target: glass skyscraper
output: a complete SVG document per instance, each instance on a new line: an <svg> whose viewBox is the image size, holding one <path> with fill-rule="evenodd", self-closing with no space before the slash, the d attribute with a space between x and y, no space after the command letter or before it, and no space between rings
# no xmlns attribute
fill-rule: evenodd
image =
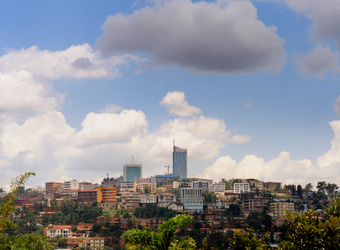
<svg viewBox="0 0 340 250"><path fill-rule="evenodd" d="M142 164L136 164L134 160L134 157L132 157L130 164L125 164L123 168L123 177L124 181L135 181L136 176L137 177L141 178L142 176Z"/></svg>
<svg viewBox="0 0 340 250"><path fill-rule="evenodd" d="M173 151L173 174L175 177L179 177L179 179L186 179L187 177L187 149L182 149L176 146L174 146Z"/></svg>

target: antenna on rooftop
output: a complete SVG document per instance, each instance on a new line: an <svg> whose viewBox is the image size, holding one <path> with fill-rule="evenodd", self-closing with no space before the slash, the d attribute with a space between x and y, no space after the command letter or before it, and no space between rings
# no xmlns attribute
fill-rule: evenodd
<svg viewBox="0 0 340 250"><path fill-rule="evenodd" d="M135 164L134 156L132 156L130 164Z"/></svg>
<svg viewBox="0 0 340 250"><path fill-rule="evenodd" d="M175 145L175 139L173 139L173 148Z"/></svg>
<svg viewBox="0 0 340 250"><path fill-rule="evenodd" d="M107 178L109 178L109 173L107 173Z"/></svg>

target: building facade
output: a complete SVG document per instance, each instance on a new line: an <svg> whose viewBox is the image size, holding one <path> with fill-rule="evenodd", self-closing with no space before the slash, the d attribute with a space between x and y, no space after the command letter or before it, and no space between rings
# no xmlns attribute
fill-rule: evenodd
<svg viewBox="0 0 340 250"><path fill-rule="evenodd" d="M78 194L78 203L81 203L92 204L92 202L97 200L97 190L85 190L83 191L79 191Z"/></svg>
<svg viewBox="0 0 340 250"><path fill-rule="evenodd" d="M295 210L295 208L294 203L278 202L274 202L276 203L270 203L270 211L274 216L281 217L285 216L285 210L289 211L290 212L294 212Z"/></svg>
<svg viewBox="0 0 340 250"><path fill-rule="evenodd" d="M117 187L98 187L97 190L97 201L98 203L103 202L116 202Z"/></svg>
<svg viewBox="0 0 340 250"><path fill-rule="evenodd" d="M122 181L120 184L120 191L123 192L127 191L136 192L136 182L134 181Z"/></svg>
<svg viewBox="0 0 340 250"><path fill-rule="evenodd" d="M130 164L125 164L123 167L123 175L124 181L135 181L137 177L138 178L141 178L142 176L142 164L136 164L134 160L134 157L132 157Z"/></svg>
<svg viewBox="0 0 340 250"><path fill-rule="evenodd" d="M223 183L212 183L214 184L209 183L209 191L212 191L220 193L224 193L225 191L225 184Z"/></svg>
<svg viewBox="0 0 340 250"><path fill-rule="evenodd" d="M202 189L190 188L182 188L184 189L180 189L180 202L183 204L184 210L189 210L199 212L203 212L203 196Z"/></svg>
<svg viewBox="0 0 340 250"><path fill-rule="evenodd" d="M173 175L177 177L179 177L179 179L187 179L187 149L182 149L176 146L174 146L173 149Z"/></svg>
<svg viewBox="0 0 340 250"><path fill-rule="evenodd" d="M80 186L78 181L76 180L72 180L70 181L65 181L63 186L63 190L69 190L80 189Z"/></svg>
<svg viewBox="0 0 340 250"><path fill-rule="evenodd" d="M53 193L57 191L58 189L61 190L62 190L63 186L63 183L55 182L46 182L45 185L46 193Z"/></svg>
<svg viewBox="0 0 340 250"><path fill-rule="evenodd" d="M250 188L249 183L234 183L234 193L242 193L249 192L250 190Z"/></svg>
<svg viewBox="0 0 340 250"><path fill-rule="evenodd" d="M209 187L209 182L205 181L193 181L192 184L192 188L197 188L208 189Z"/></svg>

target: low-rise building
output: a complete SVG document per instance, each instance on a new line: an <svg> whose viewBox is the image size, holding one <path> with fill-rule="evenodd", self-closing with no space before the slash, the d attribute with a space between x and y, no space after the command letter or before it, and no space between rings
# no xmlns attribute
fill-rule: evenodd
<svg viewBox="0 0 340 250"><path fill-rule="evenodd" d="M79 244L79 248L92 249L98 250L96 249L103 249L105 245L105 238L103 237L83 237L82 240L79 240L78 238Z"/></svg>
<svg viewBox="0 0 340 250"><path fill-rule="evenodd" d="M242 193L249 192L250 190L250 188L249 183L234 183L234 193Z"/></svg>
<svg viewBox="0 0 340 250"><path fill-rule="evenodd" d="M61 198L66 197L70 197L75 201L77 201L78 197L78 193L82 190L78 189L71 189L69 190L64 190L60 192L60 196Z"/></svg>
<svg viewBox="0 0 340 250"><path fill-rule="evenodd" d="M80 186L78 181L76 180L71 180L69 181L65 181L63 185L63 190L71 190L80 189Z"/></svg>
<svg viewBox="0 0 340 250"><path fill-rule="evenodd" d="M109 211L116 210L117 208L117 202L100 202L98 203L98 207L99 207L104 211Z"/></svg>
<svg viewBox="0 0 340 250"><path fill-rule="evenodd" d="M241 206L242 207L247 210L250 211L262 211L264 207L263 200L261 199L251 199L247 200L243 200Z"/></svg>
<svg viewBox="0 0 340 250"><path fill-rule="evenodd" d="M167 206L171 204L169 203L173 203L177 201L177 196L173 194L167 193L160 193L158 196L158 206L161 207L169 207Z"/></svg>
<svg viewBox="0 0 340 250"><path fill-rule="evenodd" d="M223 183L212 183L214 184L209 183L209 191L211 191L219 193L224 193L225 191L225 184Z"/></svg>
<svg viewBox="0 0 340 250"><path fill-rule="evenodd" d="M134 181L123 181L121 182L120 183L120 191L123 192L136 192L136 182Z"/></svg>
<svg viewBox="0 0 340 250"><path fill-rule="evenodd" d="M129 208L138 207L139 205L139 193L137 192L120 192L121 196L121 200L124 208Z"/></svg>
<svg viewBox="0 0 340 250"><path fill-rule="evenodd" d="M278 202L274 202L276 203L270 203L270 212L275 216L280 217L284 217L286 212L285 210L289 211L290 212L294 212L295 210L294 203Z"/></svg>
<svg viewBox="0 0 340 250"><path fill-rule="evenodd" d="M72 226L70 225L51 225L46 228L44 233L46 237L55 237L59 236L63 238L70 238L71 236L71 232Z"/></svg>
<svg viewBox="0 0 340 250"><path fill-rule="evenodd" d="M281 182L265 182L264 184L264 188L267 189L279 189L277 190L281 189Z"/></svg>
<svg viewBox="0 0 340 250"><path fill-rule="evenodd" d="M78 194L78 203L82 203L91 204L92 202L97 200L97 190L85 190L83 191L79 191Z"/></svg>
<svg viewBox="0 0 340 250"><path fill-rule="evenodd" d="M182 182L174 181L173 184L173 188L192 188L192 182Z"/></svg>
<svg viewBox="0 0 340 250"><path fill-rule="evenodd" d="M139 202L141 205L146 204L157 204L158 202L158 195L154 193L145 193L143 194L139 194Z"/></svg>
<svg viewBox="0 0 340 250"><path fill-rule="evenodd" d="M151 192L155 192L155 190L157 187L157 183L137 183L136 186L136 191L144 191L145 186L146 187L149 187L151 191Z"/></svg>
<svg viewBox="0 0 340 250"><path fill-rule="evenodd" d="M202 189L190 188L184 188L180 189L180 202L183 203L184 209L198 212L203 212L203 196Z"/></svg>
<svg viewBox="0 0 340 250"><path fill-rule="evenodd" d="M207 181L192 181L192 188L197 188L195 189L199 188L204 189L208 189L209 187L209 182Z"/></svg>

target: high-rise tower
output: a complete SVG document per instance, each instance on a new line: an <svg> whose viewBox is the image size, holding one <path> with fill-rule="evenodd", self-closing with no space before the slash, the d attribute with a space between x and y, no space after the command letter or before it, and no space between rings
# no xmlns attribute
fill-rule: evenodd
<svg viewBox="0 0 340 250"><path fill-rule="evenodd" d="M175 177L179 177L179 179L186 179L187 177L187 149L182 149L174 145L173 148L173 174Z"/></svg>
<svg viewBox="0 0 340 250"><path fill-rule="evenodd" d="M138 178L142 177L142 164L136 164L134 160L134 159L133 155L130 164L125 164L123 168L123 175L124 181L135 181L135 178L138 177Z"/></svg>

